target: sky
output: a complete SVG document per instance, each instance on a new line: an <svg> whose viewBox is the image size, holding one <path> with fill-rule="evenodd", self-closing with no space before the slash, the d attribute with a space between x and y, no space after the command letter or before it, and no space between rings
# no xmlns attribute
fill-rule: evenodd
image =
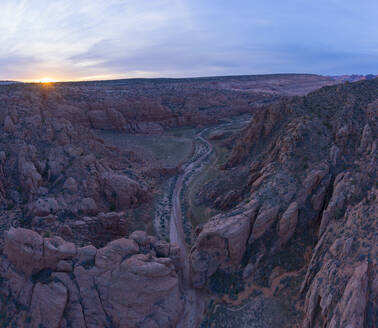
<svg viewBox="0 0 378 328"><path fill-rule="evenodd" d="M62 80L84 80L141 77L182 77L282 73L311 73L327 75L358 74L378 74L378 0L372 0L197 0L0 0L0 80L38 81L43 79Z"/></svg>

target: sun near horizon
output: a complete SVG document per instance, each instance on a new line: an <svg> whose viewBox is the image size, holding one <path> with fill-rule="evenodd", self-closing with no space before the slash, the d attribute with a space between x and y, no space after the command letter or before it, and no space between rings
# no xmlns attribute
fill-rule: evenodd
<svg viewBox="0 0 378 328"><path fill-rule="evenodd" d="M52 78L46 77L43 78L38 80L38 82L43 83L51 83L58 82L58 81Z"/></svg>

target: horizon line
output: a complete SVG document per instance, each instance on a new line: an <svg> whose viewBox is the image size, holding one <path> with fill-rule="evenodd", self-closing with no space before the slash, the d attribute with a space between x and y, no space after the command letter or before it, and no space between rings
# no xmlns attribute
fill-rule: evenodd
<svg viewBox="0 0 378 328"><path fill-rule="evenodd" d="M44 81L43 82L44 78L40 79L26 80L16 80L10 79L0 80L0 82L17 83L34 84L53 83L69 83L92 82L111 81L134 80L162 80L199 79L224 78L240 77L261 76L291 75L309 75L325 77L329 77L356 76L370 76L368 75L378 76L377 74L361 74L357 73L349 74L328 74L328 75L313 73L262 73L260 74L242 74L218 75L200 76L186 77L187 76L178 77L123 77L91 79L65 79L59 80L51 79L51 81Z"/></svg>

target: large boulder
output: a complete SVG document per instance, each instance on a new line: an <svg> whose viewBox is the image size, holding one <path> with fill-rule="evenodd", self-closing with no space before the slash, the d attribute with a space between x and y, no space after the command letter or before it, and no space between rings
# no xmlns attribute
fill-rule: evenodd
<svg viewBox="0 0 378 328"><path fill-rule="evenodd" d="M260 209L253 226L252 233L249 241L250 243L259 238L263 236L270 228L277 219L278 218L278 214L280 207L280 205L278 205L264 204Z"/></svg>
<svg viewBox="0 0 378 328"><path fill-rule="evenodd" d="M99 213L98 207L95 201L91 198L88 197L86 198L81 199L78 205L78 210L80 214L89 215L95 215Z"/></svg>
<svg viewBox="0 0 378 328"><path fill-rule="evenodd" d="M36 216L43 217L50 215L48 214L53 214L57 212L60 207L56 199L52 197L48 197L46 198L40 198L35 201L35 202L30 204L29 207L29 213L32 217Z"/></svg>
<svg viewBox="0 0 378 328"><path fill-rule="evenodd" d="M37 233L31 230L20 228L12 228L4 234L5 240L4 253L16 268L27 275L40 271L44 266L43 260L44 252L44 242L42 237Z"/></svg>
<svg viewBox="0 0 378 328"><path fill-rule="evenodd" d="M229 217L218 216L213 218L206 224L205 224L192 249L190 257L192 282L195 287L200 288L204 286L209 278L216 272L218 268L231 269L235 269L239 267L242 258L246 249L247 243L250 233L253 219L256 213L255 207L246 214L241 214Z"/></svg>
<svg viewBox="0 0 378 328"><path fill-rule="evenodd" d="M178 285L178 278L172 261L167 258L157 258L142 254L138 254L127 258L119 264L112 262L104 273L95 277L95 281L99 291L105 312L110 316L115 327L169 327L176 326L184 309L184 305Z"/></svg>
<svg viewBox="0 0 378 328"><path fill-rule="evenodd" d="M147 194L145 190L142 189L138 182L124 175L117 174L113 173L105 173L103 176L103 187L106 198L113 206L120 210L131 208L136 206L147 198Z"/></svg>
<svg viewBox="0 0 378 328"><path fill-rule="evenodd" d="M21 272L27 275L35 274L44 269L55 269L59 261L67 259L72 259L76 254L76 248L73 243L66 242L61 238L56 236L52 238L43 238L37 233L31 230L20 228L12 228L5 233L5 240L4 253L12 264Z"/></svg>

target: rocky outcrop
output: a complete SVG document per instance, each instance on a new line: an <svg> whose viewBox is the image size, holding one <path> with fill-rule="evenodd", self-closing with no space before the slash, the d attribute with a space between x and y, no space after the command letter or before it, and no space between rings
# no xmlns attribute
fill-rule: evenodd
<svg viewBox="0 0 378 328"><path fill-rule="evenodd" d="M207 323L226 325L225 317L236 319L230 326L271 325L315 327L374 327L376 321L377 271L375 236L377 212L376 204L377 96L377 79L320 89L304 97L282 98L286 96L305 94L319 86L337 83L332 79L309 75L278 75L272 76L219 78L68 83L46 86L23 84L0 88L0 327L178 327L182 316L194 323L196 306L202 310L195 292L190 289L189 276L200 297L210 292L213 300L207 308ZM214 179L205 185L198 198L216 215L207 222L197 227L190 255L190 274L179 248L137 229L152 231L153 196L158 194L165 176L179 174L180 168L163 167L144 154L145 149L127 150L97 136L109 133L110 139L123 133L155 134L154 139L168 128L186 126L199 127L244 113L254 115L247 129L211 136L220 147L222 164L210 174ZM212 316L221 313L220 320L212 321ZM237 317L244 313L249 318L245 321ZM270 318L271 314L289 319ZM187 222L184 233L190 233ZM244 303L239 309L232 306Z"/></svg>
<svg viewBox="0 0 378 328"><path fill-rule="evenodd" d="M29 275L37 273L44 269L56 269L58 262L62 260L72 259L76 254L76 250L74 244L66 242L59 237L43 238L37 233L31 230L20 228L16 229L12 228L7 232L5 234L5 242L4 253L15 267L21 272L27 275Z"/></svg>
<svg viewBox="0 0 378 328"><path fill-rule="evenodd" d="M147 203L151 196L151 191L155 186L158 177L142 176L143 166L141 157L121 153L118 148L107 145L92 132L86 108L66 103L56 89L25 86L21 92L12 89L9 93L0 90L0 115L1 119L0 134L0 146L5 157L0 164L0 208L9 211L8 217L17 217L15 227L23 222L22 226L33 229L47 236L52 233L63 232L65 237L82 245L91 241L92 236L98 234L86 229L75 230L75 223L89 217L93 218L102 213L129 210L127 214L122 213L123 220L117 226L120 234L106 234L109 230L116 231L115 219L110 218L105 225L105 219L100 218L101 224L95 225L98 232L100 227L110 226L97 246L102 246L110 240L110 235L114 238L129 232L130 226L144 228L148 225L150 220L145 213L141 218L136 219L132 209ZM107 116L110 120L110 129L119 131L123 122L116 109L105 107ZM0 225L0 236L11 225L7 224ZM93 107L93 111L101 110Z"/></svg>
<svg viewBox="0 0 378 328"><path fill-rule="evenodd" d="M34 288L33 291L30 308L31 317L30 327L49 327L60 328L63 324L63 315L68 299L68 291L64 284L57 282L52 282L47 284L37 283Z"/></svg>
<svg viewBox="0 0 378 328"><path fill-rule="evenodd" d="M115 208L119 210L123 210L132 207L134 207L147 198L147 192L141 188L139 184L135 181L131 179L124 175L120 175L108 173L103 175L103 187L106 198Z"/></svg>
<svg viewBox="0 0 378 328"><path fill-rule="evenodd" d="M119 327L173 327L178 323L184 307L184 301L179 288L178 270L170 256L170 246L143 232L133 234L136 240L122 238L113 241L103 248L97 249L92 246L78 248L58 237L44 238L30 230L19 228L8 231L6 235L4 256L0 256L0 274L2 278L0 293L0 323L5 326L16 325L20 327ZM23 304L15 316L14 304ZM143 233L144 241L139 237ZM173 258L177 255L174 250Z"/></svg>
<svg viewBox="0 0 378 328"><path fill-rule="evenodd" d="M237 269L240 265L243 256L246 249L248 240L258 207L258 204L254 203L250 207L246 214L232 216L228 217L220 216L212 218L209 222L205 224L195 242L190 255L192 283L197 288L204 287L207 281L219 268L224 269Z"/></svg>
<svg viewBox="0 0 378 328"><path fill-rule="evenodd" d="M126 235L130 234L131 224L130 220L127 215L123 210L122 212L114 212L100 213L95 216L85 216L80 219L70 223L70 229L80 236L79 239L83 239L87 242L91 243L97 247L103 246L110 241Z"/></svg>
<svg viewBox="0 0 378 328"><path fill-rule="evenodd" d="M255 240L263 236L277 219L278 214L280 207L279 205L272 205L270 204L266 205L264 204L260 209L255 221L253 227L249 242L251 243Z"/></svg>
<svg viewBox="0 0 378 328"><path fill-rule="evenodd" d="M269 321L258 316L252 318L243 311L245 304L253 304L264 296L265 305L273 301L296 311L287 310L286 314L293 317L298 327L375 327L377 320L376 314L377 280L376 238L374 234L377 229L377 195L376 180L377 158L375 153L377 133L377 95L378 79L357 83L321 89L302 98L296 98L274 105L263 107L257 111L246 130L227 141L227 145L234 143L228 162L222 166L222 174L235 181L240 173L250 172L246 183L251 193L245 193L240 203L219 215L212 218L204 225L193 246L191 255L192 277L195 286L217 292L222 296L207 316L207 323L221 322L220 318L224 318L219 308L224 307L231 313L241 314L237 324L246 325L252 322L262 322L269 327ZM240 227L246 231L238 231L239 239L225 238L224 227L232 230ZM245 224L250 202L259 204L252 219ZM233 262L229 250L236 246L241 255ZM226 196L229 190L216 194L219 200ZM232 228L228 227L228 222L232 222ZM294 326L283 323L283 327ZM244 305L236 308L235 303Z"/></svg>
<svg viewBox="0 0 378 328"><path fill-rule="evenodd" d="M291 238L294 234L297 223L298 217L298 203L293 201L284 213L280 219L279 226L279 231L280 243L281 247L285 245Z"/></svg>
<svg viewBox="0 0 378 328"><path fill-rule="evenodd" d="M40 198L30 205L29 210L30 215L34 217L35 216L43 217L48 215L51 214L56 213L59 208L58 202L57 202L55 198L50 197L48 198Z"/></svg>
<svg viewBox="0 0 378 328"><path fill-rule="evenodd" d="M8 133L12 133L14 132L16 127L13 122L10 116L6 116L5 120L4 118L4 124L3 122L4 126L2 127L4 127L4 131Z"/></svg>
<svg viewBox="0 0 378 328"><path fill-rule="evenodd" d="M106 112L107 111L97 110L92 110L94 111L89 111L88 116L92 127L96 129L112 129L113 127L111 120L108 116Z"/></svg>
<svg viewBox="0 0 378 328"><path fill-rule="evenodd" d="M30 146L31 147L23 147L18 156L18 167L20 179L21 184L24 192L28 192L32 195L36 194L38 189L42 182L42 177L37 169L33 160L35 160L35 153L36 151L34 147Z"/></svg>

